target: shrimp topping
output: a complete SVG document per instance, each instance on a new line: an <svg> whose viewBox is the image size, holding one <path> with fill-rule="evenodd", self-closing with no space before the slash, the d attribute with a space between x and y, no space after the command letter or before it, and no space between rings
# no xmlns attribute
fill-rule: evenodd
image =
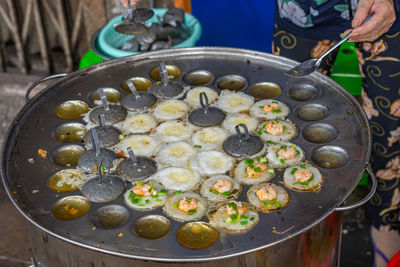
<svg viewBox="0 0 400 267"><path fill-rule="evenodd" d="M254 163L254 168L249 167L248 166L246 171L247 173L247 177L252 178L256 178L261 176L263 171L265 171L267 169L267 165L265 164L260 163L256 163L255 165Z"/></svg>
<svg viewBox="0 0 400 267"><path fill-rule="evenodd" d="M214 189L220 193L223 193L231 190L232 188L232 184L230 180L226 179L218 179L214 185L213 184L213 189Z"/></svg>
<svg viewBox="0 0 400 267"><path fill-rule="evenodd" d="M287 159L285 160L291 159L295 157L297 153L296 149L292 147L289 147L285 149L281 149L278 151L278 155L280 158Z"/></svg>
<svg viewBox="0 0 400 267"><path fill-rule="evenodd" d="M139 185L135 186L133 190L131 191L137 195L146 196L150 196L151 194L151 186L146 184L142 185Z"/></svg>
<svg viewBox="0 0 400 267"><path fill-rule="evenodd" d="M280 107L278 103L272 103L265 105L263 109L264 112L269 112L280 109Z"/></svg>
<svg viewBox="0 0 400 267"><path fill-rule="evenodd" d="M228 215L239 214L237 215L242 215L247 212L247 207L240 202L229 202L227 206L226 205L226 210Z"/></svg>
<svg viewBox="0 0 400 267"><path fill-rule="evenodd" d="M273 188L269 186L265 186L267 187L263 187L257 190L256 189L256 194L259 200L264 201L269 201L273 200L277 198L277 191Z"/></svg>
<svg viewBox="0 0 400 267"><path fill-rule="evenodd" d="M198 202L195 198L189 197L185 197L185 198L180 200L178 206L179 209L185 212L189 212L191 210L196 210L198 206Z"/></svg>
<svg viewBox="0 0 400 267"><path fill-rule="evenodd" d="M298 169L294 174L294 179L299 182L305 182L310 179L313 175L311 171L306 169Z"/></svg>
<svg viewBox="0 0 400 267"><path fill-rule="evenodd" d="M277 135L279 135L283 133L283 126L282 124L278 122L273 122L271 121L267 123L265 127L265 130L268 134L276 136Z"/></svg>

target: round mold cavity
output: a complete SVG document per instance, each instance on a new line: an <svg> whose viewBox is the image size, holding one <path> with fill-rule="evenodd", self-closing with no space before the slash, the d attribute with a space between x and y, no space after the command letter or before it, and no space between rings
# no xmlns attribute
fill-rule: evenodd
<svg viewBox="0 0 400 267"><path fill-rule="evenodd" d="M71 220L76 219L86 214L88 211L90 207L89 201L85 198L81 196L68 196L57 201L52 208L52 215L58 219L65 220Z"/></svg>
<svg viewBox="0 0 400 267"><path fill-rule="evenodd" d="M288 96L293 99L299 101L306 101L310 100L318 95L319 90L313 85L306 83L300 83L294 85L288 89Z"/></svg>
<svg viewBox="0 0 400 267"><path fill-rule="evenodd" d="M178 242L183 246L192 249L203 249L208 247L212 245L216 241L218 237L218 231L209 224L204 222L190 222L180 227L177 232L176 237Z"/></svg>
<svg viewBox="0 0 400 267"><path fill-rule="evenodd" d="M170 233L171 229L171 223L166 217L159 215L150 215L141 217L136 220L133 226L133 231L139 236L145 239L155 240L156 239L160 239L166 236Z"/></svg>
<svg viewBox="0 0 400 267"><path fill-rule="evenodd" d="M90 216L90 219L93 224L98 227L108 229L112 229L117 228L125 224L130 218L130 213L128 209L126 207L118 205L108 205L100 208Z"/></svg>
<svg viewBox="0 0 400 267"><path fill-rule="evenodd" d="M223 90L227 89L233 91L238 91L243 89L247 87L247 81L244 77L237 75L226 75L217 79L216 83L215 83L217 88L221 90Z"/></svg>
<svg viewBox="0 0 400 267"><path fill-rule="evenodd" d="M78 184L72 184L67 182L70 181L74 181L80 184L79 181L85 179L82 173L77 170L73 169L65 169L60 171L59 171L51 176L48 182L48 184L51 190L58 192L71 192L75 191L79 189Z"/></svg>
<svg viewBox="0 0 400 267"><path fill-rule="evenodd" d="M76 166L79 158L85 150L82 146L78 145L68 145L57 148L53 155L53 159L54 161L57 165L67 167Z"/></svg>
<svg viewBox="0 0 400 267"><path fill-rule="evenodd" d="M113 103L117 103L119 101L120 97L120 92L117 90L113 88L102 88L108 101ZM98 89L96 89L90 94L89 99L92 103L96 101L100 101L101 100L100 95Z"/></svg>
<svg viewBox="0 0 400 267"><path fill-rule="evenodd" d="M193 86L203 86L207 85L212 82L212 81L214 78L212 73L206 70L197 70L184 75L184 77L183 79L186 84Z"/></svg>
<svg viewBox="0 0 400 267"><path fill-rule="evenodd" d="M306 121L316 121L321 120L327 117L328 113L328 109L326 106L319 104L307 104L302 106L301 106L296 109L296 114L299 119Z"/></svg>
<svg viewBox="0 0 400 267"><path fill-rule="evenodd" d="M80 100L70 100L63 103L57 107L56 112L57 116L63 119L75 119L79 118L84 114L88 112L88 105L84 102Z"/></svg>
<svg viewBox="0 0 400 267"><path fill-rule="evenodd" d="M168 76L169 80L175 80L179 78L181 74L181 70L176 66L172 65L166 65L167 73L168 71ZM151 78L156 81L161 81L160 70L160 68L158 67L151 69L150 76Z"/></svg>
<svg viewBox="0 0 400 267"><path fill-rule="evenodd" d="M311 158L318 166L329 169L334 168L338 168L344 165L348 162L349 157L348 154L343 148L335 146L324 146L316 149L313 153L311 157Z"/></svg>
<svg viewBox="0 0 400 267"><path fill-rule="evenodd" d="M74 122L70 123L66 123L61 125L56 128L54 135L57 140L64 143L72 143L81 141L86 132L86 128L83 124Z"/></svg>
<svg viewBox="0 0 400 267"><path fill-rule="evenodd" d="M271 99L276 97L280 95L282 90L281 89L281 88L278 84L270 82L261 82L253 85L249 88L248 93L252 96L259 99Z"/></svg>
<svg viewBox="0 0 400 267"><path fill-rule="evenodd" d="M335 138L336 138L337 134L337 130L332 125L324 123L316 123L308 126L303 129L303 137L308 141L314 143L325 143L329 142Z"/></svg>
<svg viewBox="0 0 400 267"><path fill-rule="evenodd" d="M142 77L132 77L121 83L121 89L125 91L126 92L131 93L131 91L127 84L126 85L127 81L131 81L135 87L137 91L147 91L148 89L152 84L152 83L149 79Z"/></svg>

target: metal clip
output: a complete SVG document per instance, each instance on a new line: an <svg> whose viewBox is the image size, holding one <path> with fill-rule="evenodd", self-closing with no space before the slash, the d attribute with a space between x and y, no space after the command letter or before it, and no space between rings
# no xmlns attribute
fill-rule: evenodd
<svg viewBox="0 0 400 267"><path fill-rule="evenodd" d="M126 83L128 86L130 90L134 96L135 98L139 98L140 96L140 95L137 90L135 86L132 82L128 80Z"/></svg>
<svg viewBox="0 0 400 267"><path fill-rule="evenodd" d="M166 67L164 63L160 63L160 73L164 86L167 86L169 81L168 76L168 72Z"/></svg>
<svg viewBox="0 0 400 267"><path fill-rule="evenodd" d="M103 88L99 88L98 90L101 100L103 104L103 108L104 106L105 111L109 111L109 107L106 95L105 94Z"/></svg>
<svg viewBox="0 0 400 267"><path fill-rule="evenodd" d="M95 154L97 158L100 154L100 150L99 139L96 131L93 127L90 132L91 134L91 141L93 148L95 150Z"/></svg>
<svg viewBox="0 0 400 267"><path fill-rule="evenodd" d="M205 92L201 92L199 96L200 103L201 105L204 109L204 110L205 115L208 111L209 103L207 95Z"/></svg>
<svg viewBox="0 0 400 267"><path fill-rule="evenodd" d="M138 163L138 160L133 151L130 146L129 148L128 146L127 150L130 157L130 159L134 166L135 165Z"/></svg>
<svg viewBox="0 0 400 267"><path fill-rule="evenodd" d="M249 140L250 136L247 126L244 124L239 124L235 126L235 130L237 134L240 141L245 141ZM244 132L243 134L240 130L240 126L243 130Z"/></svg>

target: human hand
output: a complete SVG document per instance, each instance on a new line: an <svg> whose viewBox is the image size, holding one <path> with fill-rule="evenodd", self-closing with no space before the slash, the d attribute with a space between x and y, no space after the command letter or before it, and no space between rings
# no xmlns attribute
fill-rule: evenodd
<svg viewBox="0 0 400 267"><path fill-rule="evenodd" d="M344 32L344 34L352 33L349 41L354 42L373 41L375 40L388 31L396 19L396 16L393 3L393 0L360 0L354 17L352 23L352 27L355 29L349 29ZM374 13L373 17L369 21L362 25L360 25L373 11Z"/></svg>

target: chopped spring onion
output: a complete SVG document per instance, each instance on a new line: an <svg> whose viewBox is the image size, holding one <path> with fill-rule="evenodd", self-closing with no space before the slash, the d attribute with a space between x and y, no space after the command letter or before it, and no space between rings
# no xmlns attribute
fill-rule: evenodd
<svg viewBox="0 0 400 267"><path fill-rule="evenodd" d="M192 215L196 213L198 211L194 209L191 210L189 210L188 213L190 215Z"/></svg>
<svg viewBox="0 0 400 267"><path fill-rule="evenodd" d="M210 192L214 194L218 194L220 193L216 190L212 188L210 188L209 191Z"/></svg>

